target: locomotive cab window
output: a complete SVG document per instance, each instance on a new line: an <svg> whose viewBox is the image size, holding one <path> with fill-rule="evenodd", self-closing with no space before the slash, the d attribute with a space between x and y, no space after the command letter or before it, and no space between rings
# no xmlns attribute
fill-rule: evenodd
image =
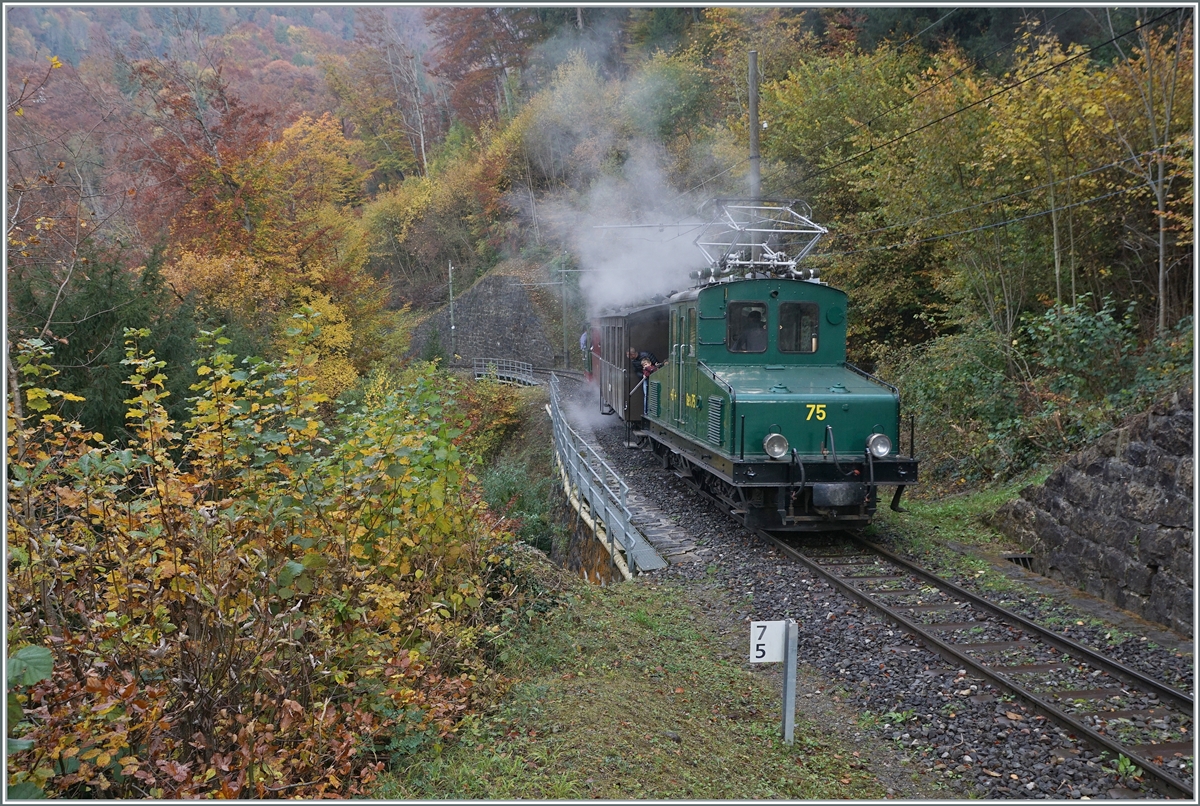
<svg viewBox="0 0 1200 806"><path fill-rule="evenodd" d="M809 302L785 302L780 305L779 348L781 352L794 353L812 353L817 351L818 336L819 309L817 304Z"/></svg>
<svg viewBox="0 0 1200 806"><path fill-rule="evenodd" d="M765 352L767 344L766 317L766 304L758 302L729 302L727 312L727 343L731 352L748 353L758 353Z"/></svg>

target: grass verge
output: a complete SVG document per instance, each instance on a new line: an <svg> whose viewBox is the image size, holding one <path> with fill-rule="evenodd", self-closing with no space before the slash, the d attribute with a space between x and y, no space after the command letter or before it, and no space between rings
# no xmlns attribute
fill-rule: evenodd
<svg viewBox="0 0 1200 806"><path fill-rule="evenodd" d="M874 522L864 531L868 539L884 542L935 573L981 577L985 588L1007 589L1013 584L1006 576L997 572L989 557L997 557L1006 552L1021 553L1021 547L986 523L985 517L995 512L1005 503L1019 496L1021 489L1044 480L1044 472L1035 477L1026 477L1003 486L931 500L925 499L908 500L903 503L904 512L898 514L885 505L878 508Z"/></svg>
<svg viewBox="0 0 1200 806"><path fill-rule="evenodd" d="M793 746L780 742L780 680L763 666L748 667L723 636L712 633L713 611L695 600L697 587L641 580L603 588L577 586L567 607L503 648L504 671L517 681L496 709L463 725L459 742L439 755L399 760L394 773L383 778L376 796L383 799L574 799L578 798L735 799L870 799L884 796L884 788L853 747L840 744L828 727L798 717Z"/></svg>
<svg viewBox="0 0 1200 806"><path fill-rule="evenodd" d="M1049 471L1043 470L1036 475L1021 478L1002 486L935 499L921 499L907 498L901 503L905 513L896 513L886 506L880 506L870 532L885 529L903 539L915 549L925 551L948 539L964 545L1007 548L1009 541L983 522L983 516L992 514L1005 503L1018 497L1024 487L1043 482Z"/></svg>
<svg viewBox="0 0 1200 806"><path fill-rule="evenodd" d="M896 513L885 507L879 508L875 521L865 532L865 537L888 545L933 573L972 577L979 591L1000 605L1011 606L1027 599L1037 600L1041 615L1039 619L1047 627L1087 627L1104 631L1103 642L1113 645L1140 637L1133 631L1113 624L1109 618L1094 611L1105 607L1084 598L1068 599L1069 589L1047 580L1040 585L1037 578L1016 578L999 570L998 558L1006 553L1023 554L1023 548L988 525L983 519L1017 496L1024 487L1044 482L1050 471L1045 469L1003 486L931 500L905 501L905 513Z"/></svg>

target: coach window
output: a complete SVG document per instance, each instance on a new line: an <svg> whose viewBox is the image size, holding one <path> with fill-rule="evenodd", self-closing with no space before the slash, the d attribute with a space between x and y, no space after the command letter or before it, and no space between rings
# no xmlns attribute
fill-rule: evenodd
<svg viewBox="0 0 1200 806"><path fill-rule="evenodd" d="M765 352L767 344L766 325L766 304L758 302L729 302L727 309L727 345L730 352L747 353L758 353Z"/></svg>
<svg viewBox="0 0 1200 806"><path fill-rule="evenodd" d="M812 353L817 351L818 336L819 309L817 304L809 302L786 302L780 304L779 346L780 352L793 353Z"/></svg>

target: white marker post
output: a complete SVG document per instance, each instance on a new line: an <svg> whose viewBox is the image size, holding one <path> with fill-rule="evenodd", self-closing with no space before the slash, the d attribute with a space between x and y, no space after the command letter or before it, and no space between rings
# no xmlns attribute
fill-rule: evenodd
<svg viewBox="0 0 1200 806"><path fill-rule="evenodd" d="M782 737L785 744L793 744L794 734L798 630L796 622L790 618L785 621L760 621L751 622L751 640L750 663L784 662Z"/></svg>

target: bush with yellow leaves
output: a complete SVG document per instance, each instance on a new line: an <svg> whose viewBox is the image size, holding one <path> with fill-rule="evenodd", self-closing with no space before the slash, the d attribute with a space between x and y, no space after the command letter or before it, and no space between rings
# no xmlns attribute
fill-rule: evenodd
<svg viewBox="0 0 1200 806"><path fill-rule="evenodd" d="M10 796L182 798L361 797L390 757L447 739L481 687L502 684L487 666L487 642L513 607L513 536L497 529L475 495L463 455L464 425L433 366L414 369L389 388L375 388L369 407L342 407L330 426L317 413L327 398L312 387L319 335L309 308L292 319L286 356L279 362L234 359L218 332L205 334L190 418L180 426L166 416L163 363L138 348L147 331L126 332L131 444L121 447L55 414L47 345L24 341L14 356L23 385L9 405L8 644L27 659L50 650L54 667L10 690L8 789Z"/></svg>

